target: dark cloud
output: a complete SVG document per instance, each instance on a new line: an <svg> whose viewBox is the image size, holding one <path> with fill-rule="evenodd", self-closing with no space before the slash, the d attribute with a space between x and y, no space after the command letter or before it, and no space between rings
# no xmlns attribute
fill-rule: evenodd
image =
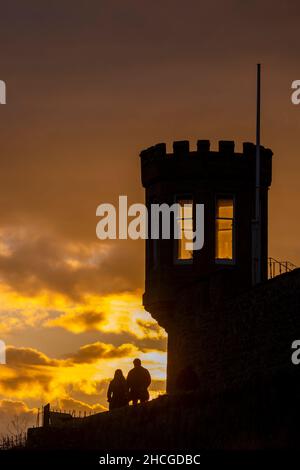
<svg viewBox="0 0 300 470"><path fill-rule="evenodd" d="M55 366L59 365L59 361L52 359L48 358L45 354L35 349L31 348L17 348L9 345L6 349L6 362L9 367L22 366L26 365L29 366Z"/></svg>
<svg viewBox="0 0 300 470"><path fill-rule="evenodd" d="M75 364L93 363L103 359L123 358L128 356L131 357L138 349L132 344L121 344L119 347L112 344L97 342L81 346L77 352L67 354L61 359L56 359L50 358L43 353L33 348L18 348L11 346L7 346L7 356L6 354L7 366L10 368L21 368L25 371L28 366L29 370L29 375L22 376L22 374L12 379L12 383L21 384L24 382L35 378L30 376L30 366L35 367L35 371L39 371L41 366L49 366L53 367L66 366L71 366ZM9 378L7 383L10 383Z"/></svg>
<svg viewBox="0 0 300 470"><path fill-rule="evenodd" d="M32 387L32 388L36 387L44 393L49 392L52 380L51 375L43 374L39 372L33 373L29 370L24 369L22 372L18 370L16 371L16 375L7 377L2 377L0 384L1 393L9 395L16 394L19 392L24 392L23 394L25 395L25 391Z"/></svg>
<svg viewBox="0 0 300 470"><path fill-rule="evenodd" d="M140 340L134 339L134 343L138 348L139 349L144 352L151 351L159 351L166 352L167 350L167 337L159 336L161 337L155 338L144 338Z"/></svg>
<svg viewBox="0 0 300 470"><path fill-rule="evenodd" d="M122 358L123 357L132 356L132 354L136 352L136 348L131 344L124 344L117 347L111 344L97 342L92 344L86 345L81 347L78 352L68 355L68 360L74 364L87 363L91 363L96 362L102 359Z"/></svg>
<svg viewBox="0 0 300 470"><path fill-rule="evenodd" d="M150 334L154 334L158 336L162 334L162 331L160 326L156 323L152 321L148 321L140 319L137 319L137 323L141 328L144 332L145 336L149 336Z"/></svg>
<svg viewBox="0 0 300 470"><path fill-rule="evenodd" d="M62 316L50 321L50 325L54 326L58 326L68 329L72 331L76 331L76 329L81 332L84 331L95 331L99 330L101 325L106 317L104 313L101 312L85 311L83 312L73 312Z"/></svg>
<svg viewBox="0 0 300 470"><path fill-rule="evenodd" d="M135 289L138 284L138 274L128 270L127 257L131 250L122 251L120 244L110 245L99 241L90 245L74 244L71 240L63 240L54 233L50 236L41 233L38 228L26 230L25 226L19 235L19 227L12 227L3 231L2 239L10 253L0 256L0 274L3 281L14 290L27 295L34 295L46 290L66 295L76 299L88 293L94 293L103 294L128 291ZM86 315L86 321L93 322L94 314Z"/></svg>
<svg viewBox="0 0 300 470"><path fill-rule="evenodd" d="M144 351L150 350L167 351L167 335L165 331L159 326L159 324L153 321L148 321L140 319L135 320L139 326L144 333L144 337L141 339L135 339L134 342L138 348Z"/></svg>

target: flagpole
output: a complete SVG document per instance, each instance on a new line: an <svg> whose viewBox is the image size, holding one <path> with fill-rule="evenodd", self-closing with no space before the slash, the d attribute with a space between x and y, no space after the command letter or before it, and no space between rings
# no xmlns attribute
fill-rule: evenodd
<svg viewBox="0 0 300 470"><path fill-rule="evenodd" d="M261 64L257 64L257 82L256 117L256 176L255 199L255 226L256 230L255 245L254 268L255 272L254 281L255 284L261 282L261 230L260 189L260 149L261 115Z"/></svg>

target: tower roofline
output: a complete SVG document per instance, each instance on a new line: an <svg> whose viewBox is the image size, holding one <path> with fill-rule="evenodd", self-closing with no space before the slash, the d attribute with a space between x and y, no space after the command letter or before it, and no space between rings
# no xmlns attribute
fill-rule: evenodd
<svg viewBox="0 0 300 470"><path fill-rule="evenodd" d="M238 156L255 156L255 144L251 142L243 142L243 152L235 152L235 141L229 140L220 140L218 144L218 150L211 150L210 145L210 140L197 140L196 149L194 150L190 150L190 143L188 140L176 141L173 142L173 153L167 153L166 143L159 143L141 151L140 156L142 159L152 157L166 157L176 156L174 157L193 156L199 154L205 155L209 154L213 155L220 154L229 156L233 155ZM261 145L260 147L262 152L272 157L273 154L272 150Z"/></svg>
<svg viewBox="0 0 300 470"><path fill-rule="evenodd" d="M142 183L145 188L157 181L174 179L182 182L185 180L196 180L197 181L205 179L206 181L217 180L228 181L237 185L255 185L255 175L256 147L254 143L248 142L243 142L243 152L235 152L235 141L230 141L220 140L218 146L218 150L211 149L209 140L197 140L196 150L190 150L190 143L186 140L173 142L173 153L167 153L166 143L159 143L144 150L140 153L142 174ZM261 185L268 188L271 184L271 164L273 151L261 145Z"/></svg>

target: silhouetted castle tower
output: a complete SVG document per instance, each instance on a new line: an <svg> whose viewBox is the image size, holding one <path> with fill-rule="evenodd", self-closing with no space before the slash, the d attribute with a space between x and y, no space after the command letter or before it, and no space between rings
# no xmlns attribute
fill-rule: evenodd
<svg viewBox="0 0 300 470"><path fill-rule="evenodd" d="M230 318L224 319L221 314L224 303L252 286L252 234L251 225L255 209L255 144L244 142L242 154L234 151L234 141L219 141L219 151L210 151L210 141L198 140L196 151L189 151L189 141L173 142L173 154L166 154L166 144L159 144L141 152L142 185L146 190L146 204L150 214L150 205L176 202L187 207L186 211L180 215L180 228L191 229L195 212L195 204L204 204L205 235L203 249L192 252L186 250L184 240L166 239L146 240L146 281L143 305L168 332L168 355L167 388L170 393L176 389L176 380L180 372L192 363L204 388L213 388L223 374L218 364L222 350L218 350L217 342L223 340L218 336L219 320L230 322ZM261 236L262 250L261 263L262 281L267 280L268 216L268 189L271 184L272 162L272 151L261 146Z"/></svg>

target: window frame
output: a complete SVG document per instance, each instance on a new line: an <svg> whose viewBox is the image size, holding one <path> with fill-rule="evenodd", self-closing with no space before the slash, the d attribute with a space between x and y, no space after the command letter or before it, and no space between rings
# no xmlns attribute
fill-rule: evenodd
<svg viewBox="0 0 300 470"><path fill-rule="evenodd" d="M173 235L173 264L176 265L192 265L194 261L194 251L192 257L187 259L182 259L178 257L180 239L175 239L174 237L175 227L175 223L178 223L177 222L174 218ZM193 195L190 193L184 193L180 194L176 194L174 198L174 202L178 204L180 200L190 200L192 203L192 220L193 232L195 223L194 219L195 209L195 203Z"/></svg>
<svg viewBox="0 0 300 470"><path fill-rule="evenodd" d="M234 194L225 194L221 193L216 195L215 198L214 224L214 256L215 264L220 265L227 265L231 266L236 265L236 198ZM232 259L220 258L216 258L217 250L217 219L225 219L223 218L217 217L218 201L222 199L225 200L232 200L233 204L232 230Z"/></svg>
<svg viewBox="0 0 300 470"><path fill-rule="evenodd" d="M154 198L149 200L147 204L147 208L148 208L150 207L150 211L149 208L148 210L147 229L147 234L148 236L146 241L147 245L148 260L149 264L149 268L152 272L153 271L157 269L159 265L159 251L160 247L159 242L161 240L160 236L158 239L152 239L151 237L151 205L154 204L159 204L159 202ZM159 219L159 224L161 224L161 220L160 221ZM159 218L161 219L161 215L159 215Z"/></svg>

